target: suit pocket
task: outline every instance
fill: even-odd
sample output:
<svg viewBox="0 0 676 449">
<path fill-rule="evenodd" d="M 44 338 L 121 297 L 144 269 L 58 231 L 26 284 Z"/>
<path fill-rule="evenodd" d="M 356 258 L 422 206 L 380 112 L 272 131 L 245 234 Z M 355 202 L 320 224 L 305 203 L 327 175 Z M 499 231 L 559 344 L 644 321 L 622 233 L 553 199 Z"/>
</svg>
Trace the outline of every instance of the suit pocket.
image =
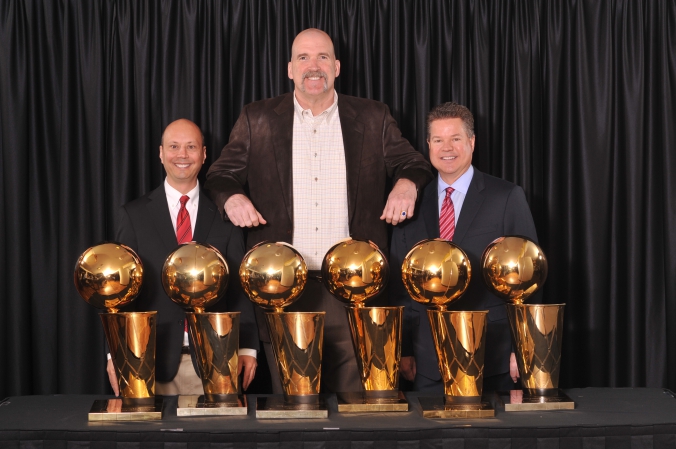
<svg viewBox="0 0 676 449">
<path fill-rule="evenodd" d="M 468 230 L 467 234 L 466 232 L 466 237 L 468 237 L 480 235 L 490 233 L 495 233 L 498 229 L 498 228 L 497 224 L 493 224 L 495 225 L 485 226 L 475 227 Z"/>
<path fill-rule="evenodd" d="M 377 155 L 372 155 L 362 159 L 361 166 L 361 168 L 365 167 L 372 164 L 382 161 L 382 158 Z"/>
</svg>

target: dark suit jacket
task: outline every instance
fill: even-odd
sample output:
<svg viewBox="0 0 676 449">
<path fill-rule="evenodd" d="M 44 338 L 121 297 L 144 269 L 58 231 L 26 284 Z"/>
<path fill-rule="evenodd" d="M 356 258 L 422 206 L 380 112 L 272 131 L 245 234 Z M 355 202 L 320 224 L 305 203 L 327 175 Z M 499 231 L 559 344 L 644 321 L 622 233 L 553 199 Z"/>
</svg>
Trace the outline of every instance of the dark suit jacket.
<svg viewBox="0 0 676 449">
<path fill-rule="evenodd" d="M 511 339 L 504 301 L 491 293 L 485 285 L 480 266 L 480 258 L 485 248 L 496 238 L 507 235 L 523 235 L 537 242 L 537 236 L 531 213 L 523 191 L 520 187 L 498 178 L 483 173 L 475 169 L 473 177 L 461 209 L 454 236 L 453 241 L 468 254 L 472 270 L 472 275 L 468 289 L 461 298 L 450 304 L 449 310 L 489 310 L 484 377 L 509 372 L 509 357 L 511 350 Z M 418 212 L 413 218 L 395 227 L 393 231 L 390 263 L 393 273 L 391 284 L 391 300 L 394 304 L 406 306 L 403 330 L 402 356 L 415 356 L 417 372 L 432 380 L 440 380 L 440 374 L 427 314 L 427 307 L 412 300 L 406 291 L 401 280 L 401 267 L 404 257 L 416 243 L 424 239 L 439 237 L 438 186 L 435 179 L 425 189 Z"/>
<path fill-rule="evenodd" d="M 248 197 L 269 224 L 249 229 L 247 241 L 249 247 L 262 241 L 290 241 L 293 235 L 292 160 L 293 120 L 294 114 L 293 93 L 288 93 L 277 97 L 248 104 L 244 107 L 218 160 L 212 164 L 208 172 L 205 187 L 221 212 L 227 199 L 235 193 L 247 194 L 244 185 L 248 185 Z M 387 197 L 387 177 L 395 182 L 400 178 L 407 178 L 414 182 L 420 192 L 432 177 L 429 164 L 402 136 L 386 105 L 376 101 L 338 94 L 338 106 L 344 144 L 346 162 L 349 227 L 352 239 L 373 240 L 387 255 L 388 247 L 387 224 L 380 219 Z"/>
<path fill-rule="evenodd" d="M 143 263 L 144 275 L 142 290 L 138 298 L 131 304 L 130 309 L 142 311 L 158 311 L 156 342 L 156 380 L 165 382 L 174 378 L 178 369 L 183 342 L 185 311 L 182 307 L 172 302 L 165 293 L 161 284 L 161 269 L 168 255 L 178 246 L 169 211 L 164 186 L 161 186 L 141 197 L 122 206 L 116 235 L 117 241 L 126 244 L 136 251 Z M 207 311 L 240 311 L 240 348 L 259 349 L 259 343 L 253 306 L 241 289 L 238 277 L 238 270 L 244 255 L 244 243 L 241 230 L 230 223 L 222 220 L 215 206 L 202 190 L 199 196 L 198 214 L 193 235 L 193 241 L 211 244 L 221 252 L 227 261 L 230 277 L 226 295 Z"/>
</svg>

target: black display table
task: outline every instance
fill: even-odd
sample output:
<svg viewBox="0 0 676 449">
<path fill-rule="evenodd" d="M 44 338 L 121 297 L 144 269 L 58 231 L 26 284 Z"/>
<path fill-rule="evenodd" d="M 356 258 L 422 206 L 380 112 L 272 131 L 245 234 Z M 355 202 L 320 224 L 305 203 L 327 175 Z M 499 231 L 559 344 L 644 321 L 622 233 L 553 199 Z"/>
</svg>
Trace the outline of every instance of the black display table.
<svg viewBox="0 0 676 449">
<path fill-rule="evenodd" d="M 507 412 L 497 407 L 495 419 L 431 420 L 422 417 L 417 393 L 406 393 L 410 406 L 410 412 L 341 414 L 337 412 L 335 396 L 329 397 L 329 418 L 308 420 L 257 420 L 252 406 L 255 396 L 250 396 L 248 416 L 230 417 L 176 417 L 176 397 L 165 397 L 162 421 L 89 423 L 86 417 L 94 400 L 102 397 L 87 395 L 67 395 L 10 397 L 0 405 L 0 448 L 171 448 L 202 449 L 305 448 L 436 448 L 453 449 L 496 448 L 581 449 L 604 448 L 676 448 L 676 400 L 670 391 L 661 389 L 618 389 L 589 388 L 565 390 L 576 403 L 576 410 L 537 412 Z"/>
</svg>

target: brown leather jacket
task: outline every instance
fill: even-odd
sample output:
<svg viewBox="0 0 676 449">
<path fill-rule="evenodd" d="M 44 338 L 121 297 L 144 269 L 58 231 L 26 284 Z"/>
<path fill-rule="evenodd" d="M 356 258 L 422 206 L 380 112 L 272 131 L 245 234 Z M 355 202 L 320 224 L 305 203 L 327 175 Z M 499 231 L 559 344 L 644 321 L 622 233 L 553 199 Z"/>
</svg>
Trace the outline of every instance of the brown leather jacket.
<svg viewBox="0 0 676 449">
<path fill-rule="evenodd" d="M 293 233 L 292 142 L 294 109 L 292 92 L 277 97 L 248 104 L 243 109 L 220 156 L 208 169 L 206 187 L 225 220 L 224 203 L 232 194 L 246 194 L 269 224 L 249 229 L 247 241 L 248 248 L 262 241 L 285 241 L 291 243 Z M 388 176 L 394 182 L 400 178 L 411 179 L 420 191 L 432 178 L 429 164 L 402 135 L 387 106 L 381 102 L 338 94 L 338 106 L 346 156 L 346 161 L 349 226 L 352 238 L 373 241 L 388 255 L 387 223 L 380 219 L 387 197 L 386 187 Z"/>
</svg>

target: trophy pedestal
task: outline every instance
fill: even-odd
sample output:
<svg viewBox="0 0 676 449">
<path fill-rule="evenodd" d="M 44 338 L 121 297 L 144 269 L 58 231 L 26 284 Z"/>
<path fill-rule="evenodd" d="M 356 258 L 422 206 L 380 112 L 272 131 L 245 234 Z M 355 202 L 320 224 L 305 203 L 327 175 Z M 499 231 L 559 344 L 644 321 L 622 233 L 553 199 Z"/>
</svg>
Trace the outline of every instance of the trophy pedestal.
<svg viewBox="0 0 676 449">
<path fill-rule="evenodd" d="M 557 388 L 547 391 L 545 395 L 531 393 L 526 390 L 513 390 L 505 392 L 497 392 L 498 396 L 504 407 L 506 412 L 523 411 L 563 410 L 573 410 L 575 407 L 575 402 L 561 390 Z"/>
<path fill-rule="evenodd" d="M 482 397 L 475 402 L 467 401 L 458 402 L 446 400 L 446 397 L 419 397 L 418 400 L 421 406 L 424 418 L 449 419 L 464 419 L 487 418 L 495 417 L 495 412 L 494 408 L 490 402 Z"/>
<path fill-rule="evenodd" d="M 409 410 L 408 403 L 404 395 L 401 391 L 392 391 L 382 392 L 388 394 L 369 394 L 369 392 L 347 392 L 337 393 L 337 406 L 338 412 L 344 413 L 357 412 L 405 412 Z"/>
<path fill-rule="evenodd" d="M 268 396 L 258 396 L 256 404 L 256 418 L 267 419 L 324 419 L 328 418 L 328 409 L 326 401 L 323 397 L 319 396 L 315 400 L 304 403 L 286 400 L 284 395 L 270 395 Z"/>
<path fill-rule="evenodd" d="M 203 395 L 180 395 L 178 399 L 177 416 L 243 416 L 247 415 L 247 400 L 246 395 L 235 395 L 229 400 L 217 401 L 210 401 Z"/>
<path fill-rule="evenodd" d="M 130 400 L 118 398 L 112 399 L 96 400 L 89 411 L 88 418 L 89 421 L 127 421 L 152 420 L 162 420 L 163 397 L 152 397 L 139 400 Z"/>
</svg>

